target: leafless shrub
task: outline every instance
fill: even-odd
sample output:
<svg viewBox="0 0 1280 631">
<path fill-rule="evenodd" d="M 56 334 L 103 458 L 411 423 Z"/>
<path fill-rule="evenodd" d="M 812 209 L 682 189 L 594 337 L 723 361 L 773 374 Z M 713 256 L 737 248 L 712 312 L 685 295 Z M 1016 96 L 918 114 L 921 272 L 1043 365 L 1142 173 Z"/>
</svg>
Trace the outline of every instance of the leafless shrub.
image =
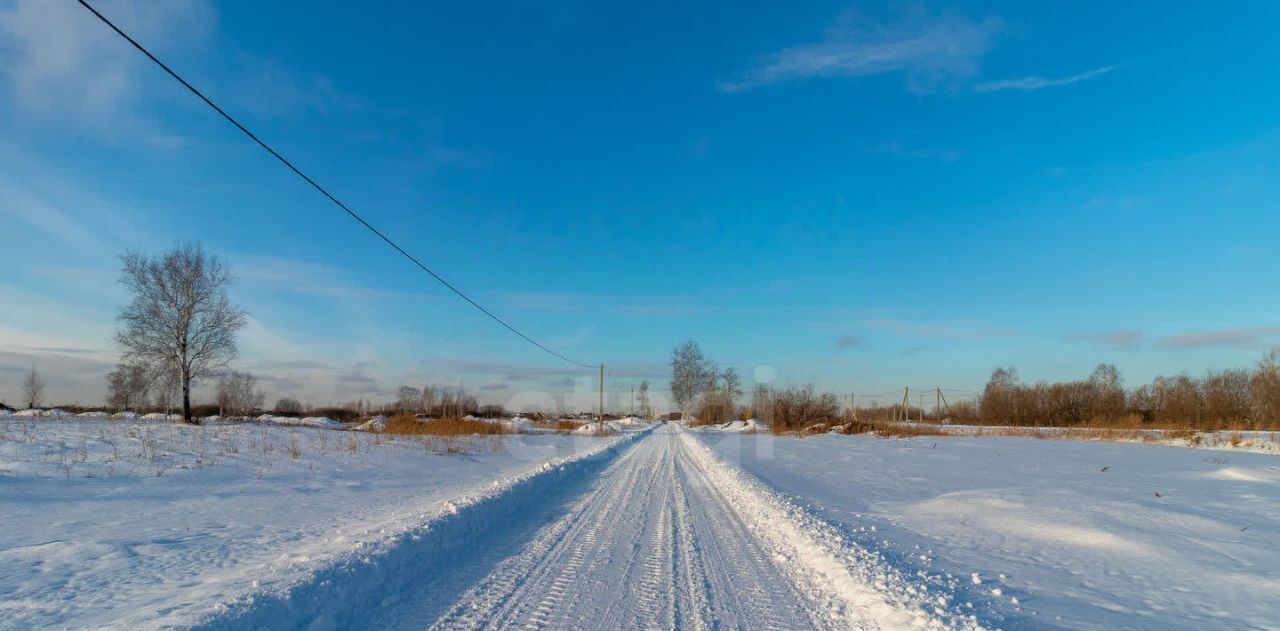
<svg viewBox="0 0 1280 631">
<path fill-rule="evenodd" d="M 836 395 L 827 392 L 817 393 L 812 385 L 787 388 L 772 388 L 759 384 L 753 393 L 752 407 L 757 419 L 768 424 L 775 433 L 798 430 L 820 423 L 830 425 L 839 423 L 842 419 L 840 406 Z"/>
<path fill-rule="evenodd" d="M 278 415 L 283 416 L 299 416 L 303 414 L 304 410 L 304 405 L 296 399 L 288 397 L 283 397 L 276 402 L 273 412 Z"/>
</svg>

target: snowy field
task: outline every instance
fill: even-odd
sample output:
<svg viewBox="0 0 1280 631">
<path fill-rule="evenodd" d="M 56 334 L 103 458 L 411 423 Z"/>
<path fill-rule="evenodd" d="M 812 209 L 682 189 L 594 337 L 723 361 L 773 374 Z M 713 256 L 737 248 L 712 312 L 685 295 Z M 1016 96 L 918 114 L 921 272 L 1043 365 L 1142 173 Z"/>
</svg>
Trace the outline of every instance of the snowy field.
<svg viewBox="0 0 1280 631">
<path fill-rule="evenodd" d="M 456 438 L 392 438 L 375 434 L 253 424 L 190 427 L 169 422 L 0 417 L 0 629 L 187 626 L 252 593 L 278 588 L 353 551 L 376 546 L 458 508 L 470 498 L 512 484 L 549 461 L 577 457 L 617 440 L 553 435 L 513 435 Z"/>
<path fill-rule="evenodd" d="M 1000 437 L 926 437 L 907 439 L 822 435 L 805 438 L 709 431 L 701 436 L 722 459 L 736 463 L 768 485 L 807 504 L 808 509 L 868 549 L 880 551 L 900 570 L 923 577 L 962 578 L 956 598 L 973 603 L 981 621 L 1007 629 L 1280 629 L 1280 458 L 1271 455 L 1138 444 Z"/>
<path fill-rule="evenodd" d="M 1001 437 L 883 439 L 871 436 L 774 437 L 751 422 L 704 430 L 627 421 L 607 426 L 609 436 L 560 434 L 395 438 L 373 433 L 255 423 L 191 427 L 165 420 L 13 417 L 0 419 L 0 628 L 233 629 L 767 628 L 788 629 L 1276 629 L 1280 615 L 1280 459 L 1270 455 L 1141 444 Z"/>
</svg>

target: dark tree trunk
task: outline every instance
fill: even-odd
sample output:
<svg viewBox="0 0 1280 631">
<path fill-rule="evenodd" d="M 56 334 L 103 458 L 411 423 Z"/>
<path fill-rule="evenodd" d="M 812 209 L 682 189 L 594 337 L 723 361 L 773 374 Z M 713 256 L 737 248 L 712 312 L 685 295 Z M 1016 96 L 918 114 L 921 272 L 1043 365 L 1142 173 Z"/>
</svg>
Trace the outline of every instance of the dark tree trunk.
<svg viewBox="0 0 1280 631">
<path fill-rule="evenodd" d="M 191 413 L 190 394 L 190 376 L 184 372 L 182 376 L 183 406 L 183 418 L 186 423 L 190 424 L 194 424 Z"/>
</svg>

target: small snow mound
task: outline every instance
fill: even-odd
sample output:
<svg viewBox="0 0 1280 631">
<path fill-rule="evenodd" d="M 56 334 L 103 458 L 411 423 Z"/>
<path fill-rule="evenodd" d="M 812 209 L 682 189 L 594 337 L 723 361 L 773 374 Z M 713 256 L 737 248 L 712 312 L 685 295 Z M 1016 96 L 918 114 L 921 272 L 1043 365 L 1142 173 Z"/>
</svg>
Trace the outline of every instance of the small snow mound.
<svg viewBox="0 0 1280 631">
<path fill-rule="evenodd" d="M 140 416 L 137 412 L 127 411 L 122 411 L 111 415 L 111 419 L 131 420 L 135 420 L 140 418 Z"/>
<path fill-rule="evenodd" d="M 24 409 L 13 414 L 13 416 L 20 417 L 43 417 L 49 415 L 44 410 L 36 409 Z"/>
<path fill-rule="evenodd" d="M 640 428 L 647 427 L 653 423 L 640 417 L 628 416 L 611 422 L 623 427 L 632 428 Z"/>
<path fill-rule="evenodd" d="M 749 419 L 744 421 L 741 420 L 710 426 L 706 429 L 716 431 L 747 434 L 758 433 L 768 433 L 769 429 L 768 425 L 754 419 Z"/>
<path fill-rule="evenodd" d="M 603 424 L 596 422 L 591 422 L 583 425 L 572 431 L 570 434 L 584 436 L 599 436 L 614 435 L 620 433 L 621 429 L 612 422 Z"/>
<path fill-rule="evenodd" d="M 500 423 L 504 428 L 513 433 L 535 433 L 538 429 L 534 423 L 528 419 L 520 416 L 517 416 L 512 418 L 501 420 Z"/>
<path fill-rule="evenodd" d="M 87 412 L 80 413 L 75 416 L 78 418 L 107 418 L 110 416 L 107 412 L 99 411 L 91 411 Z"/>
<path fill-rule="evenodd" d="M 268 414 L 264 414 L 256 418 L 257 422 L 261 423 L 292 426 L 320 427 L 325 428 L 342 426 L 343 423 L 327 417 L 310 417 L 298 418 L 279 416 Z"/>
<path fill-rule="evenodd" d="M 52 417 L 64 417 L 71 415 L 67 412 L 59 408 L 52 408 L 46 412 L 46 415 Z"/>
<path fill-rule="evenodd" d="M 382 415 L 378 415 L 354 427 L 354 430 L 370 432 L 382 432 L 386 430 L 387 422 L 387 417 Z"/>
</svg>

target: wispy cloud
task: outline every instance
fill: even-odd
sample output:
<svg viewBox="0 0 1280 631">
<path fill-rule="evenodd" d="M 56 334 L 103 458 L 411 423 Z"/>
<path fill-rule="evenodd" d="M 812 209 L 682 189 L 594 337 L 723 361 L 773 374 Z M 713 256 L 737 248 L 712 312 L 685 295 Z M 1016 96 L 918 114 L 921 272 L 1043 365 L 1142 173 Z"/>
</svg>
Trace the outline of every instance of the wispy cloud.
<svg viewBox="0 0 1280 631">
<path fill-rule="evenodd" d="M 1208 346 L 1231 346 L 1243 348 L 1258 348 L 1266 345 L 1268 339 L 1280 337 L 1280 326 L 1265 327 L 1238 328 L 1196 332 L 1167 336 L 1157 340 L 1156 345 L 1171 348 L 1201 347 Z"/>
<path fill-rule="evenodd" d="M 1021 333 L 1015 329 L 995 328 L 978 325 L 910 322 L 891 318 L 877 318 L 864 321 L 866 326 L 907 338 L 940 339 L 976 339 L 1017 336 Z"/>
<path fill-rule="evenodd" d="M 836 347 L 839 349 L 850 349 L 860 347 L 863 343 L 860 337 L 846 335 L 838 338 L 836 342 Z"/>
<path fill-rule="evenodd" d="M 234 271 L 238 280 L 269 286 L 274 290 L 356 301 L 380 299 L 436 299 L 436 295 L 425 292 L 403 292 L 363 286 L 345 280 L 345 275 L 340 268 L 321 263 L 271 256 L 237 254 L 231 257 L 235 262 Z"/>
<path fill-rule="evenodd" d="M 110 135 L 125 131 L 157 149 L 170 149 L 184 145 L 188 140 L 164 129 L 160 118 L 153 116 L 158 103 L 175 93 L 141 87 L 144 83 L 170 81 L 150 68 L 147 60 L 75 2 L 20 0 L 0 6 L 0 71 L 20 112 Z M 329 77 L 302 74 L 273 59 L 245 51 L 226 41 L 213 45 L 218 13 L 208 0 L 168 0 L 164 2 L 129 2 L 105 0 L 97 4 L 105 15 L 163 58 L 180 60 L 185 68 L 198 68 L 201 86 L 233 109 L 260 118 L 272 118 L 306 112 L 325 114 L 360 109 L 360 100 L 339 90 Z"/>
<path fill-rule="evenodd" d="M 1066 77 L 1050 78 L 1035 76 L 984 82 L 975 84 L 972 89 L 976 92 L 990 92 L 1006 90 L 1012 90 L 1029 91 L 1078 83 L 1108 74 L 1119 67 L 1114 65 L 1097 68 L 1078 74 Z"/>
<path fill-rule="evenodd" d="M 1132 350 L 1137 349 L 1144 335 L 1140 330 L 1115 330 L 1110 331 L 1073 333 L 1065 336 L 1065 341 L 1091 343 L 1103 349 L 1110 350 Z"/>
<path fill-rule="evenodd" d="M 98 123 L 104 118 L 130 113 L 135 106 L 133 86 L 143 59 L 81 7 L 71 2 L 49 2 L 42 0 L 19 0 L 0 10 L 0 32 L 8 44 L 0 48 L 0 68 L 7 77 L 16 102 L 28 112 L 67 116 L 61 118 Z M 213 17 L 211 8 L 202 0 L 175 0 L 170 2 L 153 3 L 104 2 L 101 9 L 136 37 L 163 52 L 171 52 L 206 38 Z"/>
<path fill-rule="evenodd" d="M 917 10 L 891 23 L 868 20 L 851 11 L 842 15 L 821 40 L 789 47 L 768 56 L 763 62 L 731 79 L 720 81 L 719 88 L 725 92 L 739 92 L 770 85 L 810 78 L 855 77 L 900 73 L 905 76 L 907 89 L 916 93 L 931 93 L 951 82 L 973 76 L 1001 26 L 999 19 L 990 17 L 978 20 L 963 15 L 933 14 Z"/>
</svg>

